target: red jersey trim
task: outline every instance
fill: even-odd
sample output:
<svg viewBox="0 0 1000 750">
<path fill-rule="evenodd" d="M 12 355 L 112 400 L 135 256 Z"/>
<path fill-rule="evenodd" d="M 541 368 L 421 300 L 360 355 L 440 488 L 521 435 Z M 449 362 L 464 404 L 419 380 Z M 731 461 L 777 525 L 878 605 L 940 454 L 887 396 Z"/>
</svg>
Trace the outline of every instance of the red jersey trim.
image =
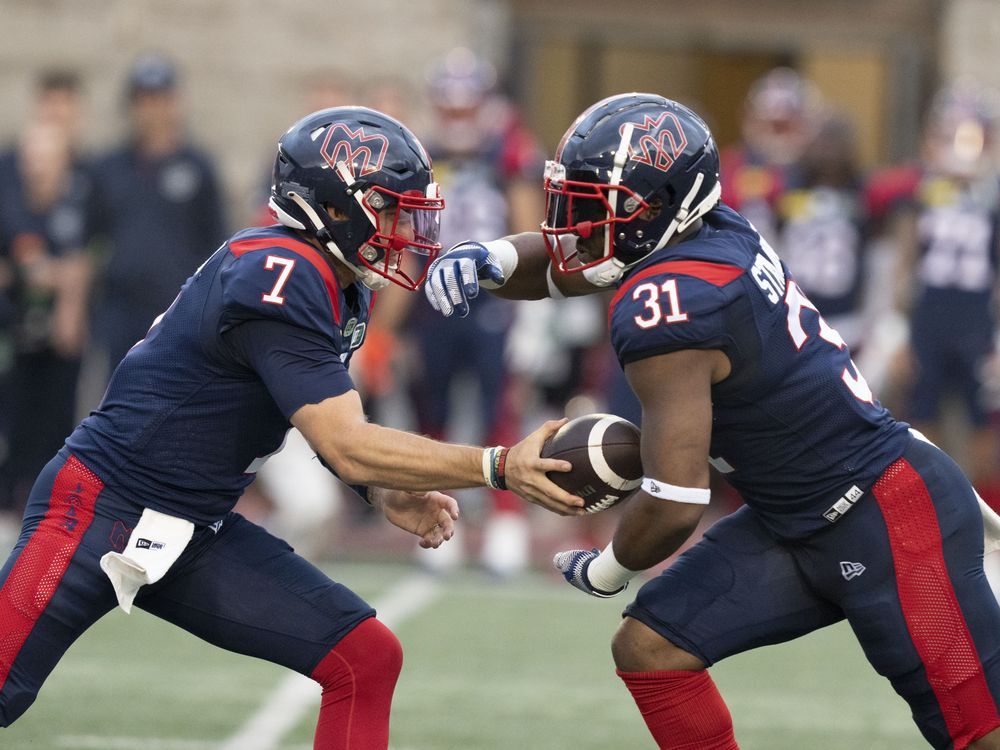
<svg viewBox="0 0 1000 750">
<path fill-rule="evenodd" d="M 928 490 L 921 477 L 906 460 L 900 458 L 885 471 L 872 490 L 884 518 L 890 543 L 901 610 L 913 644 L 923 664 L 928 681 L 937 699 L 945 723 L 956 748 L 963 747 L 1000 725 L 1000 718 L 984 674 L 982 662 L 972 638 L 948 574 L 937 516 Z"/>
<path fill-rule="evenodd" d="M 629 278 L 623 286 L 615 294 L 609 306 L 609 321 L 613 314 L 615 307 L 626 294 L 638 283 L 652 276 L 668 273 L 695 277 L 719 287 L 726 285 L 744 273 L 744 269 L 733 265 L 704 261 L 682 260 L 664 262 L 652 266 Z"/>
<path fill-rule="evenodd" d="M 102 481 L 74 456 L 70 456 L 56 475 L 51 492 L 48 510 L 20 553 L 0 591 L 0 631 L 6 634 L 0 648 L 0 690 L 3 686 L 25 642 L 56 592 L 85 533 L 93 520 L 95 502 L 103 487 Z"/>
<path fill-rule="evenodd" d="M 229 243 L 229 249 L 237 258 L 248 252 L 279 247 L 292 251 L 309 262 L 320 274 L 326 287 L 331 306 L 333 317 L 339 328 L 341 321 L 339 287 L 332 268 L 323 256 L 313 247 L 307 243 L 289 238 L 281 237 L 271 237 L 240 240 Z"/>
</svg>

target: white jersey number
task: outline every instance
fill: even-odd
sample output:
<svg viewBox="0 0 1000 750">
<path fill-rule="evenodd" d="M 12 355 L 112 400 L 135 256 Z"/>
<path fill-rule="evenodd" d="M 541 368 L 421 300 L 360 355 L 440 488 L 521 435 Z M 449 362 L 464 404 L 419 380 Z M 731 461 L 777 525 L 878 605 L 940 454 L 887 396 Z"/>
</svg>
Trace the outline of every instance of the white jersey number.
<svg viewBox="0 0 1000 750">
<path fill-rule="evenodd" d="M 262 302 L 273 304 L 283 305 L 285 300 L 281 293 L 295 264 L 295 260 L 286 258 L 279 256 L 267 255 L 264 266 L 268 270 L 272 270 L 277 266 L 281 267 L 278 277 L 271 291 L 262 295 Z"/>
<path fill-rule="evenodd" d="M 800 351 L 810 336 L 804 329 L 801 318 L 803 309 L 807 308 L 817 312 L 819 324 L 819 337 L 841 350 L 846 349 L 846 343 L 838 332 L 825 321 L 816 308 L 801 291 L 795 281 L 788 280 L 785 302 L 787 306 L 787 325 L 789 334 L 798 351 Z M 841 379 L 855 397 L 864 402 L 873 403 L 874 399 L 872 391 L 852 360 L 849 365 L 841 372 Z"/>
<path fill-rule="evenodd" d="M 643 314 L 634 316 L 634 321 L 637 326 L 644 329 L 648 329 L 658 325 L 661 321 L 667 324 L 688 321 L 688 314 L 681 310 L 678 295 L 676 279 L 668 279 L 658 286 L 650 282 L 637 285 L 632 294 L 632 299 L 637 301 L 644 297 L 643 303 L 645 310 Z M 661 294 L 666 295 L 666 303 L 669 310 L 665 315 L 660 303 Z"/>
</svg>

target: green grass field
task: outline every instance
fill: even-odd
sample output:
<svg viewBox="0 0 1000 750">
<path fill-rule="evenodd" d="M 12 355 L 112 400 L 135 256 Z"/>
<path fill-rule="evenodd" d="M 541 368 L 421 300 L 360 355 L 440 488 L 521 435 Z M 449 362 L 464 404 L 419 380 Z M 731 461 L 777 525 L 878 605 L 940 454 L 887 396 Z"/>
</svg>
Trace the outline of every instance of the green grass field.
<svg viewBox="0 0 1000 750">
<path fill-rule="evenodd" d="M 393 750 L 442 749 L 600 750 L 654 747 L 630 698 L 613 671 L 608 647 L 623 601 L 590 599 L 552 577 L 536 574 L 502 584 L 470 571 L 428 584 L 430 593 L 410 612 L 390 618 L 405 648 L 405 664 L 395 697 L 392 736 Z M 139 611 L 129 617 L 117 610 L 95 626 L 65 657 L 28 713 L 12 728 L 0 731 L 0 748 L 7 750 L 237 750 L 306 750 L 310 748 L 315 706 L 307 701 L 299 719 L 285 707 L 277 710 L 293 724 L 280 738 L 235 740 L 288 675 L 282 668 L 217 650 Z M 739 740 L 744 750 L 906 750 L 925 746 L 909 719 L 908 708 L 867 665 L 847 626 L 837 626 L 796 642 L 745 654 L 716 666 L 712 672 L 732 710 Z M 331 564 L 329 573 L 377 604 L 415 572 L 404 565 Z"/>
</svg>

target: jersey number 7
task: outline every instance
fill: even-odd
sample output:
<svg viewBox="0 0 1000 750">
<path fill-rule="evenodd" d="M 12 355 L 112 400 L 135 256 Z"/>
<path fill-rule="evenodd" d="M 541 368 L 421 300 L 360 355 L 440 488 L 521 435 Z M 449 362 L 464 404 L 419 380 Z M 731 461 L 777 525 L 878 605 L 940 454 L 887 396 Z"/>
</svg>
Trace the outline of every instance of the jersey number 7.
<svg viewBox="0 0 1000 750">
<path fill-rule="evenodd" d="M 295 260 L 279 256 L 271 255 L 267 255 L 264 266 L 266 270 L 272 270 L 279 266 L 281 269 L 277 279 L 273 287 L 269 293 L 262 294 L 262 302 L 279 305 L 283 305 L 286 299 L 280 295 L 295 265 Z"/>
</svg>

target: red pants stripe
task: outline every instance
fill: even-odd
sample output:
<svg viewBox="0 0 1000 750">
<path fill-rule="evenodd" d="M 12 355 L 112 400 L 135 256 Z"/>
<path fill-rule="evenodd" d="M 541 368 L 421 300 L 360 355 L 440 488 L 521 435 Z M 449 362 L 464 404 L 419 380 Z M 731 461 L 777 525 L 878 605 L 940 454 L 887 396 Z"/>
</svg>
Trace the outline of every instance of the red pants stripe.
<svg viewBox="0 0 1000 750">
<path fill-rule="evenodd" d="M 925 668 L 928 680 L 938 700 L 944 720 L 956 748 L 962 748 L 1000 725 L 1000 717 L 985 678 L 981 661 L 950 581 L 944 557 L 941 534 L 931 497 L 921 477 L 906 460 L 900 459 L 887 470 L 872 489 L 886 522 L 895 569 L 899 598 L 909 634 Z"/>
<path fill-rule="evenodd" d="M 2 689 L 12 666 L 23 645 L 57 589 L 70 561 L 93 518 L 95 500 L 103 487 L 102 482 L 72 455 L 55 477 L 49 508 L 30 540 L 21 552 L 0 591 L 0 631 L 5 635 L 0 644 L 0 689 Z"/>
</svg>

